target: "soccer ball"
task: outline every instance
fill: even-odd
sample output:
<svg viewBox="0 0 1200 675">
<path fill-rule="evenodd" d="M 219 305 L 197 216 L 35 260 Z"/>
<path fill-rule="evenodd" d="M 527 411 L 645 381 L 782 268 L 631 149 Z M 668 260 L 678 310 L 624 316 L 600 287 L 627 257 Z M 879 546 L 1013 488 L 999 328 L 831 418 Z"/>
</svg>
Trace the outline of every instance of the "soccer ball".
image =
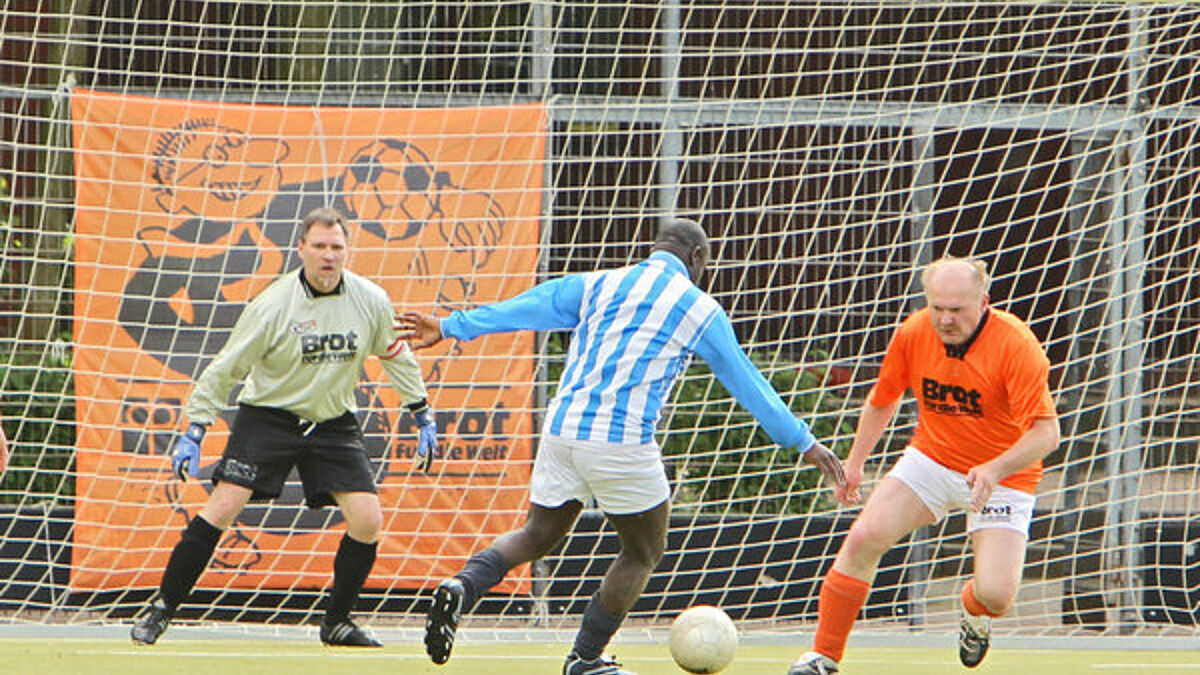
<svg viewBox="0 0 1200 675">
<path fill-rule="evenodd" d="M 447 174 L 435 170 L 428 157 L 419 147 L 407 142 L 391 138 L 384 138 L 359 149 L 343 172 L 342 181 L 343 198 L 354 219 L 368 232 L 387 241 L 407 239 L 416 235 L 434 218 L 439 209 L 437 202 L 439 190 L 450 182 Z"/>
<path fill-rule="evenodd" d="M 670 628 L 669 641 L 670 652 L 677 665 L 689 673 L 706 674 L 717 673 L 726 667 L 732 660 L 738 644 L 737 630 L 731 618 L 721 609 L 707 605 L 696 605 L 678 615 Z"/>
</svg>

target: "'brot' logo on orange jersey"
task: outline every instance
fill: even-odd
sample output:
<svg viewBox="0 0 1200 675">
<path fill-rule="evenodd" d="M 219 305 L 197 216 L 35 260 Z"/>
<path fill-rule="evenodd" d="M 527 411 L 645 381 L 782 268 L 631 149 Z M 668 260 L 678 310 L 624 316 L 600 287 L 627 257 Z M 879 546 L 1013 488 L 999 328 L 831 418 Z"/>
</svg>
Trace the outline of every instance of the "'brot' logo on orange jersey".
<svg viewBox="0 0 1200 675">
<path fill-rule="evenodd" d="M 981 393 L 974 389 L 969 390 L 957 385 L 943 384 L 931 378 L 922 378 L 922 394 L 926 408 L 931 412 L 950 415 L 959 415 L 981 417 L 983 412 L 980 402 Z"/>
</svg>

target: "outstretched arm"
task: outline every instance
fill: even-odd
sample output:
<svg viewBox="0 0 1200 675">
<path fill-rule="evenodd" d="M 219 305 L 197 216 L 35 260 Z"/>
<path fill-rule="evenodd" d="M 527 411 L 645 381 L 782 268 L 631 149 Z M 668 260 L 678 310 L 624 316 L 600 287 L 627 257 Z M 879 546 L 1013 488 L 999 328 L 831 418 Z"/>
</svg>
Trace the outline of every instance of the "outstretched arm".
<svg viewBox="0 0 1200 675">
<path fill-rule="evenodd" d="M 845 477 L 842 465 L 836 454 L 815 440 L 807 424 L 795 417 L 772 386 L 753 364 L 737 342 L 728 317 L 722 312 L 718 312 L 697 343 L 695 351 L 705 360 L 721 382 L 758 421 L 777 444 L 786 447 L 797 447 L 803 452 L 805 460 L 818 467 L 826 479 L 837 489 L 844 489 Z"/>
<path fill-rule="evenodd" d="M 754 416 L 774 442 L 783 447 L 796 447 L 804 451 L 816 441 L 807 425 L 796 418 L 772 386 L 750 360 L 737 342 L 730 321 L 723 311 L 718 311 L 698 341 L 694 351 L 707 362 L 713 372 L 731 394 Z"/>
<path fill-rule="evenodd" d="M 397 328 L 401 337 L 407 338 L 414 349 L 429 348 L 448 336 L 464 342 L 483 335 L 521 330 L 544 330 L 572 328 L 579 322 L 584 280 L 580 275 L 574 275 L 544 282 L 510 299 L 464 311 L 456 311 L 444 319 L 412 312 L 404 312 L 397 315 Z"/>
</svg>

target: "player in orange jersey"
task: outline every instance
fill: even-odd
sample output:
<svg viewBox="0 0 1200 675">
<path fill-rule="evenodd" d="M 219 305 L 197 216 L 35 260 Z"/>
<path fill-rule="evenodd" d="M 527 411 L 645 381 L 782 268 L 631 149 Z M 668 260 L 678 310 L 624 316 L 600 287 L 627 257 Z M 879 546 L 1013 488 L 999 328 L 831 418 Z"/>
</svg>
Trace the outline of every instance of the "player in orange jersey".
<svg viewBox="0 0 1200 675">
<path fill-rule="evenodd" d="M 938 522 L 953 508 L 967 509 L 967 527 L 974 553 L 974 576 L 962 588 L 963 615 L 958 653 L 965 667 L 977 666 L 988 651 L 991 618 L 1003 615 L 1012 607 L 1020 580 L 1042 459 L 1060 442 L 1057 416 L 1048 384 L 1049 361 L 1036 338 L 1020 318 L 988 306 L 988 272 L 982 261 L 946 257 L 930 264 L 920 275 L 928 306 L 912 314 L 899 326 L 887 350 L 879 376 L 863 408 L 845 468 L 846 484 L 834 494 L 844 506 L 859 503 L 864 463 L 893 416 L 905 391 L 911 389 L 918 401 L 918 425 L 906 451 L 873 492 L 849 532 L 820 590 L 817 629 L 813 649 L 792 665 L 788 675 L 827 675 L 836 672 L 857 614 L 866 601 L 880 558 L 899 540 L 920 527 Z"/>
</svg>

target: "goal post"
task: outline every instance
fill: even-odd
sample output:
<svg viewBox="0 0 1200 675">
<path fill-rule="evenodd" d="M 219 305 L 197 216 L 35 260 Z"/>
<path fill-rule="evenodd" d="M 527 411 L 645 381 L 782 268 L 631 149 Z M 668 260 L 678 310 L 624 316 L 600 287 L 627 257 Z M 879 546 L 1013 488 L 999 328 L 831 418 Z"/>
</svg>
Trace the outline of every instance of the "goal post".
<svg viewBox="0 0 1200 675">
<path fill-rule="evenodd" d="M 204 483 L 173 480 L 166 453 L 191 382 L 222 345 L 244 304 L 280 273 L 296 268 L 293 228 L 308 207 L 333 204 L 350 217 L 353 269 L 382 283 L 398 306 L 442 313 L 510 296 L 546 278 L 631 264 L 646 255 L 658 221 L 674 213 L 700 221 L 713 242 L 714 263 L 703 283 L 728 312 L 749 355 L 820 439 L 844 454 L 893 329 L 923 302 L 915 277 L 921 265 L 944 254 L 981 256 L 992 269 L 991 303 L 1024 318 L 1047 350 L 1063 438 L 1040 486 L 1019 602 L 997 631 L 1040 636 L 1119 634 L 1194 636 L 1200 617 L 1200 229 L 1195 195 L 1200 168 L 1200 9 L 1187 3 L 787 2 L 780 0 L 661 2 L 67 2 L 7 6 L 0 45 L 0 416 L 13 453 L 0 488 L 0 606 L 15 621 L 123 621 L 146 602 L 182 525 L 206 498 Z M 358 612 L 379 623 L 419 618 L 429 589 L 497 534 L 521 523 L 542 412 L 563 364 L 564 336 L 524 333 L 450 346 L 421 358 L 447 454 L 428 478 L 407 472 L 416 430 L 373 364 L 358 399 L 385 509 L 385 543 Z M 804 629 L 814 617 L 817 585 L 856 510 L 840 509 L 792 449 L 776 447 L 698 360 L 679 383 L 658 434 L 674 492 L 668 552 L 631 616 L 656 626 L 696 602 L 720 605 L 747 630 Z M 224 538 L 185 619 L 309 623 L 318 615 L 342 522 L 334 512 L 303 509 L 294 480 L 281 500 L 253 507 Z M 958 590 L 972 566 L 961 514 L 919 531 L 886 556 L 864 612 L 867 627 L 945 631 L 954 628 Z M 479 607 L 481 617 L 572 623 L 615 551 L 615 538 L 593 510 L 546 560 L 520 568 Z M 892 465 L 912 432 L 915 408 L 908 398 L 867 466 L 872 484 Z M 224 421 L 204 443 L 204 466 L 220 457 Z"/>
</svg>

